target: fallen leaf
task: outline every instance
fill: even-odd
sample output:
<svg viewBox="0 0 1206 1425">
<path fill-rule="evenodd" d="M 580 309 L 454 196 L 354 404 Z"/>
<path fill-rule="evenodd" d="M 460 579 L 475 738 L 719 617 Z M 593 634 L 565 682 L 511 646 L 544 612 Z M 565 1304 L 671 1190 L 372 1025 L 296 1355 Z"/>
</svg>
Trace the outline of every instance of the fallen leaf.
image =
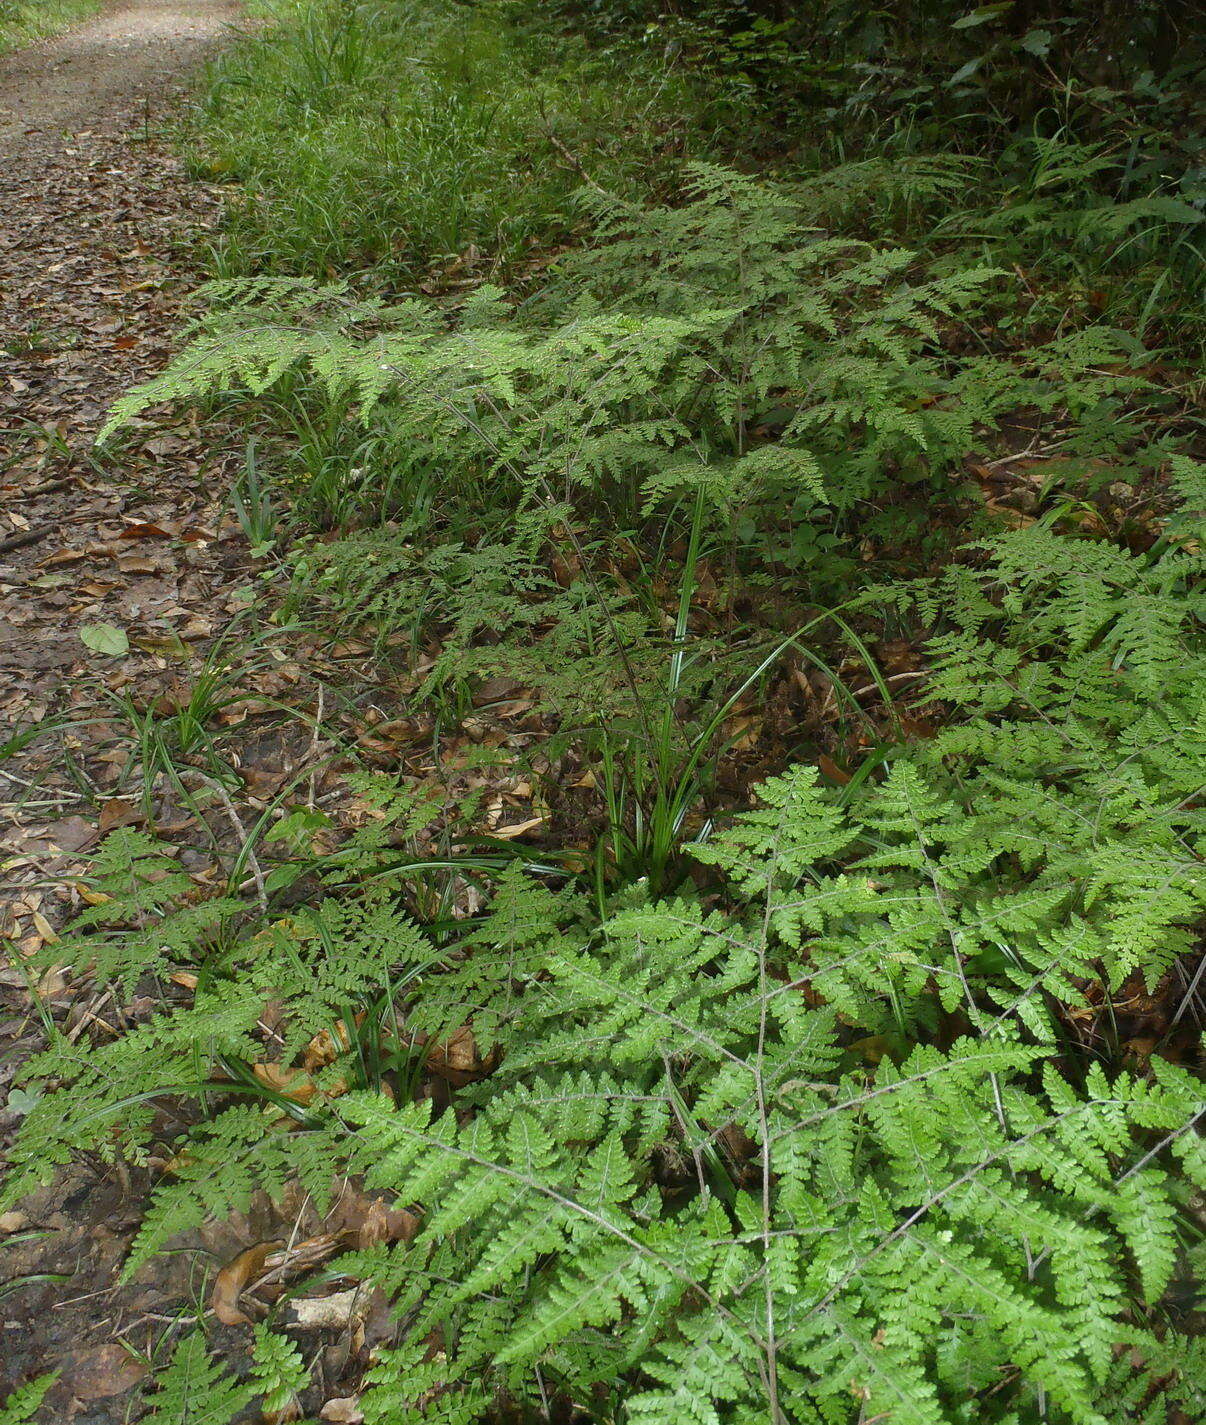
<svg viewBox="0 0 1206 1425">
<path fill-rule="evenodd" d="M 46 831 L 46 835 L 62 853 L 70 854 L 83 849 L 96 840 L 99 834 L 96 827 L 79 816 L 71 816 L 50 825 Z"/>
<path fill-rule="evenodd" d="M 342 1241 L 341 1234 L 332 1232 L 324 1232 L 291 1244 L 288 1248 L 271 1254 L 266 1263 L 266 1269 L 276 1279 L 306 1271 L 330 1257 L 340 1248 Z"/>
<path fill-rule="evenodd" d="M 346 1025 L 340 1020 L 335 1027 L 335 1039 L 328 1030 L 322 1030 L 310 1040 L 303 1055 L 304 1070 L 310 1075 L 334 1062 L 336 1058 L 348 1048 L 350 1041 Z"/>
<path fill-rule="evenodd" d="M 306 1329 L 346 1330 L 358 1315 L 362 1315 L 368 1310 L 370 1294 L 364 1287 L 356 1287 L 323 1297 L 294 1299 L 290 1304 L 296 1324 Z"/>
<path fill-rule="evenodd" d="M 111 1397 L 129 1391 L 147 1372 L 147 1365 L 133 1356 L 121 1344 L 111 1343 L 88 1351 L 75 1358 L 69 1373 L 69 1381 L 73 1395 L 79 1400 L 88 1401 Z"/>
<path fill-rule="evenodd" d="M 165 636 L 137 636 L 132 641 L 134 646 L 141 651 L 181 659 L 187 659 L 191 656 L 187 646 L 177 634 L 172 634 Z"/>
<path fill-rule="evenodd" d="M 331 1422 L 335 1425 L 362 1425 L 364 1416 L 358 1405 L 359 1397 L 335 1397 L 325 1403 L 319 1413 L 321 1420 Z"/>
<path fill-rule="evenodd" d="M 821 753 L 818 757 L 818 767 L 825 777 L 841 786 L 850 783 L 851 776 L 837 765 L 827 754 Z"/>
<path fill-rule="evenodd" d="M 456 1085 L 461 1085 L 483 1074 L 493 1067 L 492 1063 L 483 1064 L 473 1032 L 468 1025 L 461 1025 L 445 1039 L 427 1043 L 426 1063 L 433 1071 Z"/>
<path fill-rule="evenodd" d="M 122 629 L 110 624 L 96 624 L 82 626 L 78 635 L 87 648 L 107 656 L 121 656 L 127 654 L 130 646 L 128 637 Z"/>
<path fill-rule="evenodd" d="M 371 1202 L 355 1232 L 356 1246 L 362 1250 L 376 1244 L 412 1240 L 419 1230 L 420 1222 L 416 1216 L 405 1209 L 388 1207 L 384 1200 L 378 1199 Z"/>
<path fill-rule="evenodd" d="M 211 1309 L 220 1322 L 226 1325 L 250 1324 L 250 1319 L 238 1306 L 239 1299 L 246 1286 L 261 1275 L 266 1260 L 280 1247 L 280 1242 L 257 1243 L 240 1253 L 218 1273 L 210 1298 Z"/>
<path fill-rule="evenodd" d="M 95 906 L 110 903 L 114 898 L 104 893 L 94 890 L 83 883 L 78 882 L 74 884 L 75 890 L 86 904 Z"/>
<path fill-rule="evenodd" d="M 32 917 L 34 927 L 45 943 L 53 944 L 57 942 L 59 937 L 55 930 L 40 912 L 34 910 Z"/>
<path fill-rule="evenodd" d="M 108 799 L 101 805 L 98 821 L 98 833 L 102 836 L 112 829 L 139 824 L 144 819 L 141 812 L 133 802 L 117 799 Z"/>
<path fill-rule="evenodd" d="M 270 1062 L 261 1062 L 253 1065 L 253 1071 L 257 1080 L 270 1090 L 303 1105 L 310 1102 L 317 1091 L 317 1087 L 311 1078 L 302 1070 Z"/>
<path fill-rule="evenodd" d="M 491 836 L 498 839 L 514 839 L 531 831 L 542 825 L 545 819 L 543 816 L 535 816 L 519 823 L 497 827 L 490 832 Z"/>
</svg>

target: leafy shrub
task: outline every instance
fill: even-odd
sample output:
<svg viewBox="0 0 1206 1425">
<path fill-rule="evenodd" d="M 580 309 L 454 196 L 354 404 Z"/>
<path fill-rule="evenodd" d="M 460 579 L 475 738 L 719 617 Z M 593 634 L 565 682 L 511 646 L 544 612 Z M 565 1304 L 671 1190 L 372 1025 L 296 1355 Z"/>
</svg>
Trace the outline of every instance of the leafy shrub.
<svg viewBox="0 0 1206 1425">
<path fill-rule="evenodd" d="M 986 562 L 912 596 L 953 602 L 955 631 L 940 639 L 933 691 L 969 715 L 853 794 L 822 791 L 811 769 L 795 768 L 762 788 L 762 805 L 693 850 L 707 889 L 651 902 L 637 887 L 597 916 L 571 886 L 557 894 L 516 870 L 503 877 L 488 915 L 451 939 L 422 931 L 398 908 L 388 874 L 209 951 L 193 939 L 203 978 L 194 1000 L 97 1047 L 61 1040 L 27 1069 L 57 1087 L 31 1110 L 17 1144 L 11 1199 L 110 1124 L 110 1151 L 137 1157 L 160 1095 L 197 1097 L 199 1069 L 212 1105 L 156 1194 L 131 1265 L 179 1231 L 299 1178 L 321 1205 L 336 1173 L 353 1173 L 423 1216 L 413 1242 L 351 1254 L 339 1268 L 382 1285 L 396 1303 L 403 1339 L 376 1366 L 362 1404 L 368 1421 L 477 1420 L 503 1399 L 563 1398 L 631 1419 L 1018 1420 L 1117 1422 L 1202 1406 L 1200 1356 L 1161 1297 L 1182 1262 L 1178 1223 L 1188 1180 L 1203 1185 L 1201 1085 L 1184 1069 L 1155 1057 L 1144 1075 L 1058 1060 L 1061 1018 L 1094 982 L 1159 969 L 1184 948 L 1206 905 L 1199 801 L 1206 678 L 1192 599 L 1205 472 L 1179 463 L 1188 510 L 1163 546 L 1141 559 L 1034 527 L 993 545 Z M 383 1086 L 409 1084 L 425 1044 L 468 1027 L 492 1072 L 443 1113 Z M 383 1048 L 370 1075 L 357 1038 L 296 1099 L 258 1090 L 249 1066 L 270 1056 L 257 1026 L 266 997 L 281 1005 L 274 1082 L 290 1083 L 311 1037 L 350 1024 Z M 188 947 L 168 921 L 111 941 L 106 965 L 129 979 Z M 105 843 L 114 873 L 155 851 L 125 831 Z M 1130 614 L 1140 603 L 1163 609 L 1143 646 L 1129 640 Z M 143 893 L 98 908 L 115 924 L 148 908 Z M 370 832 L 358 864 L 367 872 L 384 853 Z"/>
</svg>

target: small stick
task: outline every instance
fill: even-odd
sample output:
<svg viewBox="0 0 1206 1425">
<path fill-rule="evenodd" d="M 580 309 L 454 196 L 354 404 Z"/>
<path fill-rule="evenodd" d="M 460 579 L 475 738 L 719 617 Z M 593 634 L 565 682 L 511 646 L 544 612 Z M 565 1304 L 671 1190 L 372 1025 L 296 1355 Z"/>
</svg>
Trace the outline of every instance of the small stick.
<svg viewBox="0 0 1206 1425">
<path fill-rule="evenodd" d="M 8 552 L 39 541 L 51 533 L 55 527 L 52 523 L 39 526 L 35 526 L 0 540 L 0 554 Z"/>
<path fill-rule="evenodd" d="M 257 901 L 262 911 L 266 913 L 268 909 L 268 900 L 264 878 L 251 840 L 242 823 L 231 799 L 220 782 L 195 769 L 188 769 L 206 785 L 211 788 L 221 803 L 236 835 L 240 840 L 257 894 Z"/>
<path fill-rule="evenodd" d="M 69 476 L 51 480 L 24 490 L 17 490 L 12 498 L 22 500 L 61 490 L 74 483 L 74 478 Z"/>
</svg>

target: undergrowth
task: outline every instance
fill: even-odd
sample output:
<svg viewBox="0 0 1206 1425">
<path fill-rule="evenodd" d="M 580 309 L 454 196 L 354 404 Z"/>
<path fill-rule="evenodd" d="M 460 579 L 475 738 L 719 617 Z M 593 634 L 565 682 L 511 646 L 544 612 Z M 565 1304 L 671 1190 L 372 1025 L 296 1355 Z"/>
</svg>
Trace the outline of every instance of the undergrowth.
<svg viewBox="0 0 1206 1425">
<path fill-rule="evenodd" d="M 357 1407 L 368 1421 L 837 1422 L 1181 1422 L 1202 1417 L 1203 1092 L 1187 1027 L 1201 1019 L 1206 655 L 1202 635 L 1206 486 L 1192 363 L 1201 346 L 1200 193 L 1167 54 L 1159 76 L 1118 72 L 1109 27 L 1080 7 L 1015 34 L 999 5 L 963 15 L 941 42 L 907 5 L 895 44 L 855 7 L 724 4 L 600 4 L 308 5 L 218 69 L 203 111 L 207 149 L 246 179 L 188 344 L 161 376 L 116 403 L 113 429 L 166 401 L 247 423 L 249 456 L 235 505 L 257 558 L 271 551 L 285 614 L 332 639 L 358 638 L 443 728 L 517 695 L 536 728 L 526 770 L 557 808 L 533 841 L 504 846 L 480 834 L 477 793 L 456 804 L 401 769 L 355 782 L 374 813 L 336 849 L 309 850 L 305 819 L 278 832 L 293 854 L 257 886 L 199 898 L 168 841 L 120 828 L 102 842 L 81 922 L 42 955 L 89 971 L 117 997 L 174 982 L 155 1014 L 107 1036 L 58 1033 L 25 1071 L 27 1113 L 2 1201 L 13 1204 L 80 1153 L 134 1165 L 167 1161 L 126 1267 L 130 1275 L 182 1233 L 300 1186 L 323 1211 L 349 1179 L 412 1215 L 407 1240 L 363 1246 L 327 1265 L 336 1280 L 379 1286 L 396 1317 L 395 1339 L 369 1362 Z M 200 1327 L 183 1334 L 141 1403 L 162 1421 L 316 1407 L 304 1360 L 271 1312 L 255 1329 L 250 1375 L 224 1370 Z M 794 96 L 803 115 L 845 116 L 845 134 L 780 146 L 752 170 Z M 1139 998 L 1160 1007 L 1156 1034 L 1126 1033 L 1120 1007 Z M 1161 28 L 1141 5 L 1133 53 L 1158 58 Z M 454 1045 L 471 1051 L 453 1089 L 433 1083 Z M 736 117 L 756 140 L 734 161 Z"/>
<path fill-rule="evenodd" d="M 0 0 L 0 55 L 56 33 L 99 9 L 99 0 Z"/>
<path fill-rule="evenodd" d="M 218 63 L 193 128 L 193 163 L 205 175 L 240 184 L 209 260 L 218 272 L 234 275 L 262 271 L 325 274 L 337 268 L 371 269 L 376 282 L 455 264 L 451 280 L 473 281 L 499 264 L 518 265 L 569 234 L 573 224 L 571 196 L 585 182 L 640 191 L 684 144 L 691 98 L 672 75 L 652 72 L 633 85 L 631 67 L 599 58 L 565 37 L 534 29 L 520 32 L 489 4 L 468 6 L 445 0 L 377 5 L 351 0 L 278 0 L 268 8 L 279 22 L 267 37 L 237 47 Z"/>
</svg>

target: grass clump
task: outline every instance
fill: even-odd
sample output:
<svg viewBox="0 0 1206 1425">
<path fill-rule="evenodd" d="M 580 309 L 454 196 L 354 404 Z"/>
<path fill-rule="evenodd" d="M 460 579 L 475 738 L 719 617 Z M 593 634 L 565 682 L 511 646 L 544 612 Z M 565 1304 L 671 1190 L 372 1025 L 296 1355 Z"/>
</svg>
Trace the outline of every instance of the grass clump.
<svg viewBox="0 0 1206 1425">
<path fill-rule="evenodd" d="M 398 0 L 366 5 L 362 0 L 287 1 L 274 7 L 278 26 L 221 61 L 197 118 L 195 161 L 204 172 L 243 184 L 213 256 L 215 270 L 229 275 L 266 270 L 314 274 L 367 267 L 384 280 L 434 264 L 459 263 L 453 279 L 472 279 L 497 263 L 515 263 L 566 237 L 576 223 L 570 197 L 586 182 L 640 192 L 686 140 L 685 89 L 668 74 L 633 75 L 570 39 L 510 25 L 499 6 Z"/>
<path fill-rule="evenodd" d="M 33 41 L 53 35 L 100 9 L 100 0 L 0 0 L 0 54 L 5 54 Z"/>
</svg>

